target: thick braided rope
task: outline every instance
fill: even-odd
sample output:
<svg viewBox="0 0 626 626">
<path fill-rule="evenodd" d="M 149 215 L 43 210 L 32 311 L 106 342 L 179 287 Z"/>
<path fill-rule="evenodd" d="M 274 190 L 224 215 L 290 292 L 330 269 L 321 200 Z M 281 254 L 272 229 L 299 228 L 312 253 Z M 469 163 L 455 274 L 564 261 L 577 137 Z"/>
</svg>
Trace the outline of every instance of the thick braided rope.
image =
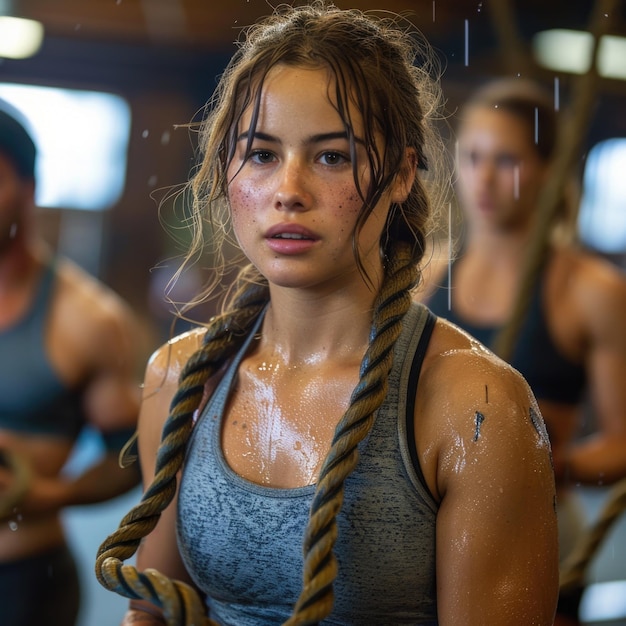
<svg viewBox="0 0 626 626">
<path fill-rule="evenodd" d="M 626 479 L 622 479 L 612 487 L 607 497 L 605 504 L 596 520 L 581 538 L 561 567 L 560 576 L 560 588 L 562 592 L 583 588 L 585 584 L 585 574 L 588 566 L 612 525 L 626 509 Z"/>
<path fill-rule="evenodd" d="M 410 307 L 411 299 L 409 290 L 414 284 L 417 277 L 417 269 L 407 250 L 401 249 L 390 261 L 387 271 L 387 278 L 375 303 L 370 345 L 362 361 L 359 382 L 352 395 L 350 406 L 337 426 L 331 448 L 323 464 L 311 508 L 311 513 L 304 540 L 304 556 L 303 589 L 295 607 L 294 613 L 284 626 L 299 626 L 316 624 L 331 612 L 333 603 L 332 585 L 337 573 L 337 563 L 332 551 L 337 537 L 336 516 L 342 506 L 344 482 L 357 463 L 358 457 L 357 445 L 366 437 L 372 426 L 374 412 L 381 406 L 387 393 L 388 375 L 392 365 L 394 344 L 401 331 L 402 319 Z"/>
<path fill-rule="evenodd" d="M 177 473 L 181 467 L 193 423 L 193 416 L 201 401 L 206 381 L 239 346 L 245 337 L 245 331 L 259 315 L 267 301 L 267 287 L 251 286 L 240 292 L 233 305 L 233 314 L 216 320 L 208 330 L 204 345 L 190 358 L 181 373 L 179 387 L 172 401 L 170 415 L 164 426 L 156 461 L 155 477 L 138 504 L 121 521 L 118 529 L 107 538 L 99 548 L 96 561 L 96 576 L 104 587 L 129 598 L 150 601 L 162 610 L 169 626 L 202 626 L 215 624 L 205 616 L 204 606 L 197 594 L 191 587 L 179 581 L 172 581 L 151 568 L 141 573 L 133 566 L 123 566 L 122 561 L 133 555 L 142 539 L 154 529 L 162 511 L 168 506 L 175 494 Z"/>
</svg>

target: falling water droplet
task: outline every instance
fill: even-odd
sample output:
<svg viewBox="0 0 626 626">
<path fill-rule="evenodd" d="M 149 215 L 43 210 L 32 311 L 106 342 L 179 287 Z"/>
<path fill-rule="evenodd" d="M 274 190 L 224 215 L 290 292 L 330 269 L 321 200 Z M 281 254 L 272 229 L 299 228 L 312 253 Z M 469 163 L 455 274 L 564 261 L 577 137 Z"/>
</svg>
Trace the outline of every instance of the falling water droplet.
<svg viewBox="0 0 626 626">
<path fill-rule="evenodd" d="M 12 520 L 8 523 L 10 530 L 15 531 L 19 530 L 18 529 L 18 523 Z"/>
</svg>

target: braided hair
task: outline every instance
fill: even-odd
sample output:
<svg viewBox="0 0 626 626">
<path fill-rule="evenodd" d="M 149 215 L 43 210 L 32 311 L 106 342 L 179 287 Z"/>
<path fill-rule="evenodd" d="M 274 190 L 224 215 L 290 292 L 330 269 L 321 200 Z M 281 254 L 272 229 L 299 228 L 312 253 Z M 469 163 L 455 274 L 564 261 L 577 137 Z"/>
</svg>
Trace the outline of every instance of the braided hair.
<svg viewBox="0 0 626 626">
<path fill-rule="evenodd" d="M 433 197 L 446 187 L 435 180 L 444 149 L 434 125 L 441 104 L 438 83 L 432 77 L 437 62 L 426 42 L 415 31 L 400 27 L 399 18 L 379 17 L 356 10 L 341 10 L 323 0 L 315 0 L 300 7 L 281 6 L 271 16 L 249 28 L 221 78 L 199 132 L 200 164 L 190 182 L 194 235 L 187 258 L 192 259 L 209 245 L 217 254 L 233 235 L 228 213 L 228 168 L 234 156 L 239 123 L 245 111 L 252 111 L 250 137 L 254 135 L 264 81 L 270 70 L 277 65 L 328 70 L 332 77 L 332 99 L 345 128 L 354 155 L 356 150 L 353 118 L 355 110 L 361 118 L 370 174 L 368 188 L 360 188 L 354 165 L 355 182 L 363 203 L 352 237 L 356 262 L 367 280 L 356 246 L 359 232 L 379 200 L 405 166 L 407 150 L 415 154 L 423 175 L 416 176 L 406 200 L 391 206 L 379 246 L 385 274 L 375 298 L 369 346 L 361 363 L 359 380 L 346 411 L 339 422 L 318 479 L 303 540 L 304 564 L 302 592 L 286 625 L 316 624 L 331 613 L 337 564 L 333 552 L 337 532 L 336 517 L 342 506 L 344 482 L 357 463 L 357 447 L 371 429 L 374 415 L 386 396 L 394 344 L 400 333 L 403 318 L 411 303 L 411 291 L 419 281 L 418 267 L 433 220 Z M 189 360 L 181 374 L 157 455 L 155 477 L 139 504 L 124 517 L 118 529 L 99 547 L 95 574 L 104 586 L 130 598 L 149 600 L 161 608 L 170 625 L 212 624 L 194 591 L 182 583 L 168 580 L 153 569 L 141 572 L 121 562 L 135 552 L 142 538 L 154 528 L 160 515 L 173 498 L 195 412 L 200 403 L 205 382 L 237 352 L 270 299 L 267 281 L 252 265 L 243 266 L 221 312 L 208 323 L 203 345 Z M 205 225 L 210 224 L 211 242 L 204 240 Z M 197 300 L 208 297 L 215 285 L 211 285 Z"/>
</svg>

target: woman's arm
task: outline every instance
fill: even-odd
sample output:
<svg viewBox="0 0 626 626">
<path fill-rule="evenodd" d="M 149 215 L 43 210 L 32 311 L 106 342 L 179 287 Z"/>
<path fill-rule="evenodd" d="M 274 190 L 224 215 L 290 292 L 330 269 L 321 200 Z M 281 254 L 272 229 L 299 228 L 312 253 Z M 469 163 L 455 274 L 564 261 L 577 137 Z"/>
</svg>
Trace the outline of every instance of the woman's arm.
<svg viewBox="0 0 626 626">
<path fill-rule="evenodd" d="M 586 363 L 590 389 L 590 398 L 596 431 L 588 437 L 578 439 L 555 460 L 557 470 L 571 482 L 580 482 L 587 485 L 610 484 L 626 476 L 626 361 L 626 280 L 622 272 L 610 264 L 591 257 L 583 257 L 579 264 L 579 269 L 570 280 L 575 296 L 574 302 L 586 331 Z"/>
<path fill-rule="evenodd" d="M 555 491 L 549 444 L 541 416 L 528 386 L 518 373 L 490 354 L 474 349 L 451 351 L 440 358 L 428 379 L 429 399 L 424 405 L 435 447 L 425 456 L 433 487 L 441 499 L 437 522 L 437 587 L 439 622 L 443 626 L 520 626 L 552 626 L 558 594 L 558 544 L 555 505 Z"/>
<path fill-rule="evenodd" d="M 138 445 L 144 489 L 148 488 L 154 479 L 156 459 L 161 439 L 162 430 L 169 413 L 170 404 L 178 386 L 178 379 L 183 366 L 191 355 L 200 346 L 202 335 L 200 331 L 192 331 L 166 344 L 156 351 L 149 361 L 146 373 L 138 425 Z M 177 491 L 172 501 L 162 513 L 157 525 L 149 535 L 144 538 L 137 552 L 136 564 L 139 572 L 149 568 L 157 570 L 168 577 L 191 584 L 190 578 L 181 559 L 177 546 L 176 527 Z M 139 601 L 131 601 L 131 608 L 124 618 L 123 626 L 136 623 L 149 625 L 164 624 L 160 611 L 150 603 Z"/>
</svg>

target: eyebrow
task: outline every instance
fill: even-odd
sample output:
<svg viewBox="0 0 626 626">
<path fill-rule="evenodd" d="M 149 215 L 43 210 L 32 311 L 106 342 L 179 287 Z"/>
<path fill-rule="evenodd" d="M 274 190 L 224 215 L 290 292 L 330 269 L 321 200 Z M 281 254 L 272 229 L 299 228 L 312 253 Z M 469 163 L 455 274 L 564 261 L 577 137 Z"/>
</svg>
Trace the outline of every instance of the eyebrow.
<svg viewBox="0 0 626 626">
<path fill-rule="evenodd" d="M 331 140 L 340 139 L 348 140 L 348 134 L 344 131 L 336 131 L 338 132 L 323 133 L 310 136 L 306 141 L 306 143 L 319 143 Z M 273 143 L 281 143 L 277 137 L 263 132 L 255 131 L 253 137 L 256 139 Z M 243 131 L 237 138 L 237 142 L 248 140 L 250 135 L 249 131 Z M 361 139 L 355 138 L 357 143 L 363 143 Z"/>
</svg>

